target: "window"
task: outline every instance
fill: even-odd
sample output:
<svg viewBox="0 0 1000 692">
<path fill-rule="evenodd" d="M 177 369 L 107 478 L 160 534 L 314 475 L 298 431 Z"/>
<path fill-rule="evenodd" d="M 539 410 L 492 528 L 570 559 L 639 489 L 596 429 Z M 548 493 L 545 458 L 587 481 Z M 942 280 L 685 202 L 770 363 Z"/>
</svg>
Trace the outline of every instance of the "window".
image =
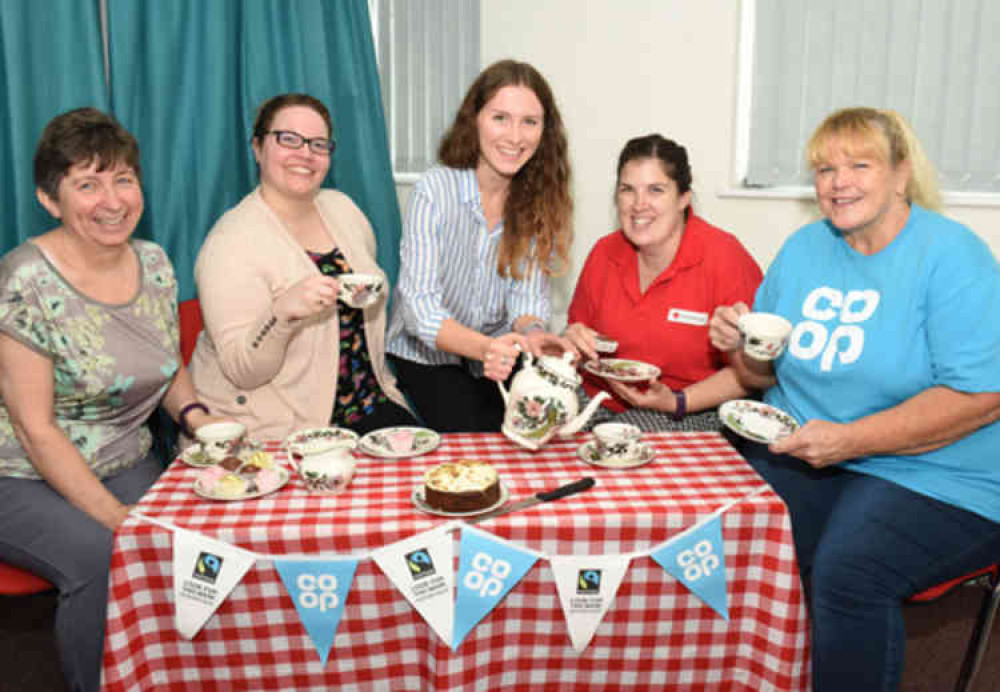
<svg viewBox="0 0 1000 692">
<path fill-rule="evenodd" d="M 742 11 L 740 120 L 738 127 L 736 178 L 746 188 L 766 191 L 812 184 L 803 153 L 809 135 L 826 115 L 841 107 L 864 105 L 896 109 L 911 122 L 939 174 L 948 202 L 997 203 L 1000 187 L 1000 95 L 1000 44 L 992 35 L 992 28 L 1000 24 L 1000 4 L 990 0 L 878 0 L 808 0 L 800 3 L 781 0 L 744 0 Z"/>
<path fill-rule="evenodd" d="M 413 179 L 436 162 L 436 153 L 439 140 L 451 122 L 465 92 L 480 70 L 480 0 L 369 0 L 393 167 L 397 180 Z"/>
</svg>

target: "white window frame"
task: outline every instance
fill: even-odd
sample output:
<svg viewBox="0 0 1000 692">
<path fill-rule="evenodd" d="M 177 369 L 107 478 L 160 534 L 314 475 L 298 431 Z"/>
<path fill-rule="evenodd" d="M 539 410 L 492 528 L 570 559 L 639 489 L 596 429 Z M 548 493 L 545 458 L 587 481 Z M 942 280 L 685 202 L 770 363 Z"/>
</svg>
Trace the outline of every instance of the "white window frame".
<svg viewBox="0 0 1000 692">
<path fill-rule="evenodd" d="M 756 31 L 755 21 L 756 13 L 756 0 L 741 0 L 740 15 L 740 29 L 738 53 L 737 96 L 735 119 L 731 178 L 727 187 L 719 193 L 721 197 L 768 199 L 815 199 L 814 188 L 807 186 L 748 187 L 743 182 L 747 177 L 750 145 L 751 110 L 753 87 L 753 66 Z M 942 189 L 942 200 L 945 205 L 952 206 L 987 207 L 1000 207 L 1000 193 L 949 191 Z"/>
<path fill-rule="evenodd" d="M 391 112 L 398 104 L 382 102 L 385 114 L 387 135 L 394 180 L 398 184 L 413 184 L 423 175 L 424 171 L 400 171 L 396 169 L 397 153 L 397 143 L 394 130 L 394 124 L 396 113 Z M 379 0 L 368 0 L 369 12 L 372 25 L 372 35 L 381 78 L 383 56 L 380 53 L 382 19 L 380 15 Z M 477 68 L 474 74 L 464 76 L 455 75 L 456 79 L 462 80 L 462 84 L 452 84 L 461 99 L 469 85 L 481 68 L 481 57 L 477 54 L 476 59 Z M 438 32 L 433 35 L 424 37 L 429 41 L 441 41 L 445 38 Z M 447 119 L 449 123 L 460 105 L 460 101 L 455 103 Z M 475 26 L 476 36 L 475 46 L 480 46 L 480 26 Z M 436 159 L 436 142 L 433 152 L 428 152 L 429 162 L 433 163 Z M 425 0 L 405 0 L 411 3 L 419 3 Z M 391 43 L 395 39 L 390 33 L 389 39 Z"/>
</svg>

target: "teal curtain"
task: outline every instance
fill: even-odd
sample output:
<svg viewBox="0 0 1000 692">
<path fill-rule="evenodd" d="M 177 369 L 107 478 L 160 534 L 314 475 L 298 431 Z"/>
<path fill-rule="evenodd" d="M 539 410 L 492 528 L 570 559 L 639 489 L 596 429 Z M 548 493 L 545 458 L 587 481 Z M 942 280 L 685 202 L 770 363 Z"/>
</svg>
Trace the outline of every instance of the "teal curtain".
<svg viewBox="0 0 1000 692">
<path fill-rule="evenodd" d="M 38 235 L 58 224 L 42 209 L 35 196 L 33 177 L 33 157 L 38 138 L 48 121 L 57 114 L 80 106 L 93 106 L 106 111 L 108 107 L 98 6 L 98 0 L 0 0 L 0 167 L 0 254 L 6 253 L 29 237 Z"/>
<path fill-rule="evenodd" d="M 379 247 L 378 262 L 394 281 L 396 276 L 401 222 L 390 165 L 374 50 L 366 0 L 210 0 L 179 0 L 137 3 L 133 0 L 108 0 L 112 107 L 118 118 L 138 137 L 142 151 L 147 211 L 140 233 L 161 243 L 171 256 L 181 284 L 181 300 L 194 296 L 193 264 L 202 240 L 215 220 L 256 185 L 257 173 L 249 143 L 255 110 L 262 101 L 282 92 L 305 91 L 322 100 L 331 110 L 338 145 L 328 182 L 352 198 L 366 214 L 375 229 Z"/>
</svg>

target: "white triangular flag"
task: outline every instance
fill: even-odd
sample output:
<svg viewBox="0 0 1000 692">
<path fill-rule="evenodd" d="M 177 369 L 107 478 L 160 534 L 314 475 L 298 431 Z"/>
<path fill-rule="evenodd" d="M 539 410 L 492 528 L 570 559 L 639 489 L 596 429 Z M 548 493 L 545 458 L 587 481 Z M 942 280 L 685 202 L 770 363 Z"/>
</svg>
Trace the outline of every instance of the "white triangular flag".
<svg viewBox="0 0 1000 692">
<path fill-rule="evenodd" d="M 192 639 L 255 562 L 255 554 L 200 534 L 178 528 L 173 531 L 173 576 L 175 607 L 175 625 L 179 633 L 187 639 Z"/>
<path fill-rule="evenodd" d="M 550 561 L 573 647 L 577 652 L 581 652 L 587 647 L 609 607 L 628 568 L 630 557 L 618 555 L 598 556 L 557 556 L 551 556 Z"/>
<path fill-rule="evenodd" d="M 445 525 L 373 551 L 372 557 L 378 566 L 421 615 L 445 644 L 450 645 L 453 628 L 453 612 L 454 556 L 453 539 Z"/>
</svg>

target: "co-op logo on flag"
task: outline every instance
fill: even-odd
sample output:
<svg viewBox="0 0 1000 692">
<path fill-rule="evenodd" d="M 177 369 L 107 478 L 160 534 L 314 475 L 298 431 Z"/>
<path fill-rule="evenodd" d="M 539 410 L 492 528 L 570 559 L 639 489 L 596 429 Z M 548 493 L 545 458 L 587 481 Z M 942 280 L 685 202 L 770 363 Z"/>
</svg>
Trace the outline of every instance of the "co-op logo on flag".
<svg viewBox="0 0 1000 692">
<path fill-rule="evenodd" d="M 435 574 L 435 569 L 434 564 L 429 552 L 426 548 L 422 548 L 406 554 L 404 557 L 406 564 L 413 579 L 415 580 Z"/>
<path fill-rule="evenodd" d="M 193 571 L 193 578 L 213 584 L 214 584 L 219 576 L 223 562 L 223 558 L 213 554 L 205 552 L 200 552 Z"/>
<path fill-rule="evenodd" d="M 311 609 L 317 609 L 321 612 L 336 609 L 339 605 L 339 597 L 336 592 L 338 585 L 338 579 L 333 575 L 324 573 L 318 574 L 303 573 L 297 577 L 296 584 L 299 590 L 298 603 L 302 608 Z"/>
<path fill-rule="evenodd" d="M 592 594 L 600 592 L 601 578 L 601 570 L 597 569 L 583 569 L 578 571 L 577 584 L 577 594 Z"/>
<path fill-rule="evenodd" d="M 510 574 L 512 570 L 512 566 L 510 562 L 479 551 L 472 559 L 470 568 L 464 579 L 464 586 L 472 591 L 477 592 L 480 597 L 490 597 L 497 596 L 503 591 L 504 581 Z"/>
</svg>

